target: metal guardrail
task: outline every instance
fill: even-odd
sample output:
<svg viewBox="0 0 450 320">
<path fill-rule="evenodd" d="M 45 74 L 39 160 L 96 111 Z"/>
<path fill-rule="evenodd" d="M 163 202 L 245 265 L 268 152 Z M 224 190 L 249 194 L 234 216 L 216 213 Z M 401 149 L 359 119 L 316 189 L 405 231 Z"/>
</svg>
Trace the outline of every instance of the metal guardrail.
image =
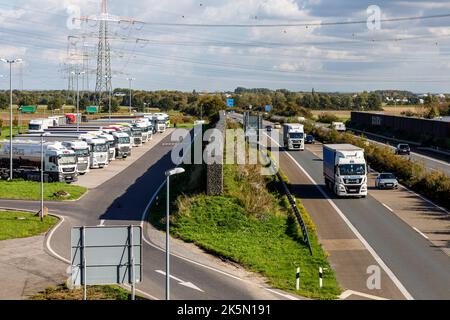
<svg viewBox="0 0 450 320">
<path fill-rule="evenodd" d="M 275 171 L 276 175 L 282 186 L 284 192 L 287 197 L 290 204 L 293 210 L 297 220 L 301 228 L 303 236 L 303 239 L 307 246 L 312 257 L 313 254 L 306 226 L 299 210 L 291 193 L 288 188 L 279 171 L 271 157 L 267 157 L 271 165 Z"/>
</svg>

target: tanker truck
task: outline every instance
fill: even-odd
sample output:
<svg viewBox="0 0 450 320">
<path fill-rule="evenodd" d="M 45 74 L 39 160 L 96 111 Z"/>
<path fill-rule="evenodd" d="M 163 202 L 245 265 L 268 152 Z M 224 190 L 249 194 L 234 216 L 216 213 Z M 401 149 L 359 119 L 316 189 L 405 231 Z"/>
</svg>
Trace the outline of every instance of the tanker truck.
<svg viewBox="0 0 450 320">
<path fill-rule="evenodd" d="M 44 179 L 45 182 L 65 182 L 69 183 L 77 181 L 77 157 L 74 151 L 66 148 L 59 142 L 44 142 L 43 147 Z M 40 181 L 41 173 L 41 143 L 36 141 L 19 141 L 13 141 L 13 177 L 20 178 L 27 180 Z M 0 141 L 0 175 L 3 180 L 9 178 L 10 162 L 10 145 L 9 141 Z"/>
</svg>

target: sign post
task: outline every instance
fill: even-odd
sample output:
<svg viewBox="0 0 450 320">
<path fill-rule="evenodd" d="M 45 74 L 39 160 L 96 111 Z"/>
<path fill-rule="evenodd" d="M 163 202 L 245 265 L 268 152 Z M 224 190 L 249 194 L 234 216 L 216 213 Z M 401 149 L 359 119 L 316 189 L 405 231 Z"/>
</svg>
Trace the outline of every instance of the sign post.
<svg viewBox="0 0 450 320">
<path fill-rule="evenodd" d="M 71 286 L 83 286 L 83 300 L 86 300 L 87 285 L 127 284 L 131 284 L 131 296 L 134 301 L 135 297 L 135 284 L 140 282 L 142 278 L 142 228 L 139 226 L 105 226 L 87 227 L 85 226 L 72 228 L 71 237 Z"/>
</svg>

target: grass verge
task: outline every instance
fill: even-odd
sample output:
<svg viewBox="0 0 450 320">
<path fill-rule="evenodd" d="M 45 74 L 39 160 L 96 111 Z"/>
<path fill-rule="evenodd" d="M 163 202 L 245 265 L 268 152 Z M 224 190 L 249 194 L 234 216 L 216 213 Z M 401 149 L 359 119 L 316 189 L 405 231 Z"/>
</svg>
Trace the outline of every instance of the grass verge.
<svg viewBox="0 0 450 320">
<path fill-rule="evenodd" d="M 35 200 L 40 200 L 40 182 L 18 180 L 8 181 L 2 180 L 0 183 L 0 198 L 5 199 Z M 86 188 L 79 186 L 71 185 L 64 183 L 44 183 L 44 200 L 54 200 L 58 201 L 65 200 L 75 200 L 81 197 L 87 190 Z M 61 197 L 54 194 L 59 191 L 64 191 L 70 195 L 67 197 Z"/>
<path fill-rule="evenodd" d="M 127 290 L 121 287 L 113 285 L 106 285 L 102 286 L 87 286 L 87 292 L 86 294 L 87 300 L 129 300 L 131 293 Z M 55 287 L 50 287 L 39 293 L 30 297 L 29 300 L 82 300 L 82 289 L 78 288 L 71 290 L 67 288 L 64 284 L 62 284 Z M 136 295 L 136 300 L 147 300 L 144 298 Z"/>
<path fill-rule="evenodd" d="M 41 234 L 49 230 L 52 226 L 56 224 L 58 220 L 57 218 L 52 216 L 45 216 L 42 223 L 39 217 L 31 213 L 10 211 L 0 211 L 0 240 L 4 240 L 18 238 L 22 238 L 29 237 Z"/>
</svg>

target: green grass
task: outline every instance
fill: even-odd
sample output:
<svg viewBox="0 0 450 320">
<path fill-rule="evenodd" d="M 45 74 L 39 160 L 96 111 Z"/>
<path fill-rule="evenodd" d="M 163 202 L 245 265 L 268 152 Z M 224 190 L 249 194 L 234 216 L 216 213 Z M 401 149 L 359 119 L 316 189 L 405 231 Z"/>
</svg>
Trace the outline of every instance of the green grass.
<svg viewBox="0 0 450 320">
<path fill-rule="evenodd" d="M 2 133 L 0 137 L 0 140 L 9 139 L 10 136 L 9 131 L 9 126 L 5 127 L 2 127 Z M 26 133 L 28 129 L 28 126 L 21 126 L 20 128 L 20 132 L 22 133 Z M 13 127 L 13 137 L 19 133 L 19 128 L 17 127 Z"/>
<path fill-rule="evenodd" d="M 0 199 L 9 199 L 32 200 L 40 200 L 40 182 L 17 180 L 10 181 L 2 180 L 0 182 Z M 74 200 L 79 198 L 86 192 L 86 188 L 79 186 L 71 185 L 64 183 L 44 183 L 44 200 Z M 54 193 L 61 190 L 70 194 L 70 196 L 66 198 L 54 196 Z"/>
<path fill-rule="evenodd" d="M 30 213 L 10 211 L 0 211 L 0 240 L 4 240 L 18 238 L 22 238 L 29 237 L 44 233 L 50 229 L 58 220 L 58 219 L 52 216 L 45 216 L 42 223 L 39 217 L 35 215 Z M 24 219 L 16 219 L 19 217 Z"/>
<path fill-rule="evenodd" d="M 87 300 L 129 300 L 130 292 L 121 287 L 114 285 L 104 285 L 102 286 L 87 286 L 87 290 L 86 295 Z M 30 297 L 29 300 L 82 300 L 82 289 L 78 288 L 70 290 L 64 285 L 57 285 L 59 286 L 47 288 L 43 291 L 37 294 Z M 136 300 L 147 300 L 137 295 L 136 295 Z"/>
<path fill-rule="evenodd" d="M 267 278 L 271 286 L 312 298 L 323 299 L 334 299 L 341 292 L 325 253 L 318 242 L 313 225 L 308 215 L 306 220 L 313 252 L 313 257 L 304 243 L 295 219 L 291 213 L 285 197 L 277 193 L 275 177 L 264 180 L 267 185 L 260 189 L 265 201 L 254 197 L 255 190 L 250 187 L 261 183 L 255 172 L 238 173 L 238 165 L 224 165 L 224 177 L 225 195 L 214 197 L 201 194 L 186 196 L 179 196 L 178 200 L 171 199 L 176 214 L 171 217 L 171 230 L 173 235 L 185 241 L 193 243 L 211 253 L 238 263 L 255 272 L 259 272 Z M 150 222 L 159 228 L 164 228 L 165 196 L 164 190 L 160 195 L 158 201 L 151 207 Z M 320 290 L 318 282 L 318 267 L 327 268 L 324 274 L 324 286 Z M 301 268 L 300 291 L 295 291 L 295 274 L 297 266 Z M 179 194 L 183 191 L 181 187 L 171 190 L 172 195 Z M 297 202 L 303 215 L 307 215 L 306 210 Z M 174 186 L 181 184 L 188 185 L 187 181 L 178 181 Z M 259 209 L 251 213 L 248 208 L 255 208 Z"/>
</svg>

